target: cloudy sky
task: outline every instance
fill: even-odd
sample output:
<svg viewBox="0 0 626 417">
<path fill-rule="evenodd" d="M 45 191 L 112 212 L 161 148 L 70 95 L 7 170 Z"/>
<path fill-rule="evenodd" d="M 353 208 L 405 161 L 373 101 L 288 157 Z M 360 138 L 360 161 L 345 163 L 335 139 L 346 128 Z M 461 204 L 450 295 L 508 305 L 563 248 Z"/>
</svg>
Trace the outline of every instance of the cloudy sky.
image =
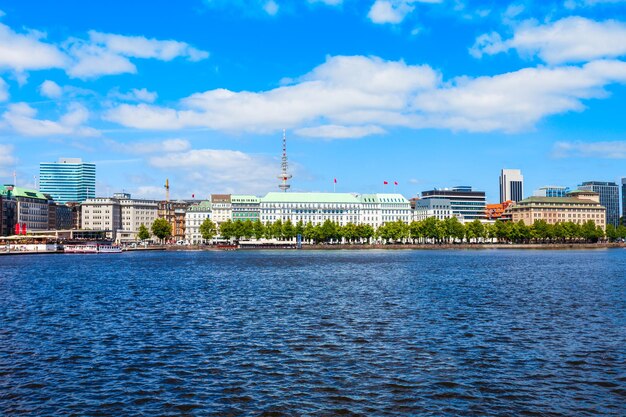
<svg viewBox="0 0 626 417">
<path fill-rule="evenodd" d="M 278 189 L 282 128 L 287 131 L 293 191 L 332 191 L 335 177 L 338 192 L 383 192 L 383 180 L 400 184 L 385 191 L 398 191 L 409 197 L 433 187 L 468 185 L 487 191 L 489 200 L 496 201 L 500 168 L 521 168 L 526 178 L 526 195 L 539 186 L 551 184 L 574 187 L 584 180 L 617 180 L 626 174 L 626 0 L 497 1 L 445 0 L 294 0 L 82 1 L 9 0 L 1 3 L 0 22 L 0 182 L 10 183 L 15 170 L 18 185 L 35 186 L 39 162 L 74 156 L 97 163 L 99 196 L 123 190 L 142 197 L 163 198 L 165 178 L 169 178 L 173 197 L 186 198 L 224 192 L 264 194 Z"/>
</svg>

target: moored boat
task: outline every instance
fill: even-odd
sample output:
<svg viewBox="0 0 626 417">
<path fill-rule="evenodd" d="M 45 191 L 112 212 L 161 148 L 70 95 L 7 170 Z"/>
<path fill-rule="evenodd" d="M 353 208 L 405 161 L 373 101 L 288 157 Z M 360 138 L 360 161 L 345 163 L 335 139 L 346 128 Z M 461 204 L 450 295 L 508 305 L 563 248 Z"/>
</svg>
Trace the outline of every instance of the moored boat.
<svg viewBox="0 0 626 417">
<path fill-rule="evenodd" d="M 79 244 L 64 244 L 64 252 L 67 253 L 90 254 L 97 253 L 122 253 L 122 248 L 116 245 L 111 244 L 107 243 L 104 244 L 100 243 L 83 243 Z"/>
</svg>

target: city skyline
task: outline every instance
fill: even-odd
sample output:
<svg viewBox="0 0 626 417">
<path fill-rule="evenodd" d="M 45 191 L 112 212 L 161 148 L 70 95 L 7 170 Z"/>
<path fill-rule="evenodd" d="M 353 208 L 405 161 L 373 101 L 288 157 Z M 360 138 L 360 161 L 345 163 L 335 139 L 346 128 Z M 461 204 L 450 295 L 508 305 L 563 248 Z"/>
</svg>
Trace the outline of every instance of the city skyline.
<svg viewBox="0 0 626 417">
<path fill-rule="evenodd" d="M 277 190 L 276 176 L 280 171 L 282 129 L 286 128 L 292 191 L 333 191 L 335 177 L 337 192 L 397 192 L 410 198 L 425 190 L 466 185 L 487 192 L 487 202 L 498 202 L 498 173 L 511 166 L 524 172 L 525 197 L 540 187 L 553 184 L 574 188 L 584 181 L 619 181 L 625 176 L 626 128 L 620 122 L 620 110 L 626 104 L 625 13 L 622 2 L 514 2 L 499 6 L 445 1 L 278 1 L 200 2 L 172 8 L 165 2 L 154 2 L 149 19 L 142 19 L 146 6 L 117 2 L 70 7 L 70 3 L 42 4 L 35 8 L 16 2 L 3 5 L 0 21 L 0 40 L 12 48 L 0 47 L 0 183 L 11 183 L 15 170 L 19 186 L 35 188 L 39 163 L 70 155 L 98 165 L 97 195 L 106 195 L 125 190 L 138 197 L 163 199 L 165 178 L 172 182 L 172 198 L 206 197 L 211 193 L 249 193 L 258 195 Z"/>
</svg>

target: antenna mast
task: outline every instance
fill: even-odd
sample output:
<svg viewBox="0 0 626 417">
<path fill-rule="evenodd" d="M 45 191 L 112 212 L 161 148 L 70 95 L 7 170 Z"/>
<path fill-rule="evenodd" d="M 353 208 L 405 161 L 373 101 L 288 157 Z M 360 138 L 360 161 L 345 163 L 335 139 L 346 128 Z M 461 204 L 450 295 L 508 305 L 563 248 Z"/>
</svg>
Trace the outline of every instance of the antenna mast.
<svg viewBox="0 0 626 417">
<path fill-rule="evenodd" d="M 290 184 L 288 184 L 288 180 L 292 178 L 292 175 L 288 173 L 288 163 L 286 147 L 286 132 L 283 128 L 282 149 L 282 156 L 281 165 L 282 171 L 278 178 L 283 182 L 277 186 L 284 192 L 285 192 L 290 188 Z"/>
</svg>

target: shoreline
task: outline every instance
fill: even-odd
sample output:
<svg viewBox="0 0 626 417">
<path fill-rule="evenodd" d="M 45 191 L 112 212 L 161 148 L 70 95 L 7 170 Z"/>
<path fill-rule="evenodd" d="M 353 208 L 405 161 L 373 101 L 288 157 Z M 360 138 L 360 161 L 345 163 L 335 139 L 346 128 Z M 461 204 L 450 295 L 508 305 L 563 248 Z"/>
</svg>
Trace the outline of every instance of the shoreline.
<svg viewBox="0 0 626 417">
<path fill-rule="evenodd" d="M 626 243 L 593 243 L 527 244 L 468 244 L 416 244 L 366 245 L 332 245 L 328 244 L 308 245 L 303 245 L 301 250 L 310 251 L 326 251 L 349 250 L 357 251 L 368 250 L 417 250 L 426 251 L 449 250 L 481 251 L 488 250 L 594 250 L 617 249 L 626 249 Z M 204 252 L 229 251 L 215 247 L 207 246 L 152 246 L 154 247 L 128 249 L 123 252 L 149 252 L 153 251 L 192 252 Z M 66 254 L 62 251 L 15 251 L 13 252 L 0 252 L 0 256 L 23 255 L 43 255 Z M 237 251 L 256 251 L 299 250 L 295 248 L 251 247 L 247 248 L 238 248 Z"/>
</svg>

